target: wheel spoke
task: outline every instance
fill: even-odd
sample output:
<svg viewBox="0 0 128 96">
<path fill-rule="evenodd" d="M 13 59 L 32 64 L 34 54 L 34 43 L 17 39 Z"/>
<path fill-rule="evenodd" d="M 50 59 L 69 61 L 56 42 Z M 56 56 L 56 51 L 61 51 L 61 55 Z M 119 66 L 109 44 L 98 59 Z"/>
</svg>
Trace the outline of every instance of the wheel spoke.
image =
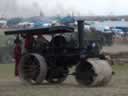
<svg viewBox="0 0 128 96">
<path fill-rule="evenodd" d="M 27 54 L 29 55 L 25 55 L 21 60 L 21 62 L 20 66 L 21 64 L 20 69 L 21 71 L 20 72 L 21 76 L 20 74 L 21 79 L 22 79 L 27 82 L 32 84 L 33 83 L 41 83 L 42 79 L 43 81 L 45 76 L 46 76 L 47 70 L 43 68 L 47 68 L 46 65 L 46 64 L 43 57 L 38 54 Z"/>
</svg>

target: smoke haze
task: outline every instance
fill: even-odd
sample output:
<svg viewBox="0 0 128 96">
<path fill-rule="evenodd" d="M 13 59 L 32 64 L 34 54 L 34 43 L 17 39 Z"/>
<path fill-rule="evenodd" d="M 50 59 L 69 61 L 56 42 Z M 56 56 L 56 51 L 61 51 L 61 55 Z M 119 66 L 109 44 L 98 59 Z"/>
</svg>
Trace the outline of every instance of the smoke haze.
<svg viewBox="0 0 128 96">
<path fill-rule="evenodd" d="M 21 17 L 38 16 L 40 13 L 40 11 L 46 15 L 46 16 L 61 15 L 73 14 L 72 13 L 75 15 L 127 15 L 128 13 L 128 5 L 127 7 L 128 1 L 126 0 L 0 0 L 0 16 L 9 17 Z"/>
</svg>

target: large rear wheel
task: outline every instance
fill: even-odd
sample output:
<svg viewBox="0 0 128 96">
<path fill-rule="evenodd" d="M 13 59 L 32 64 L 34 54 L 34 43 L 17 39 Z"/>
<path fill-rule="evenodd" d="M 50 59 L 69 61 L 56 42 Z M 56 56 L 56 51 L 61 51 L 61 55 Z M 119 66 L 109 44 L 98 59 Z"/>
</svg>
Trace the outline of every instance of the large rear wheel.
<svg viewBox="0 0 128 96">
<path fill-rule="evenodd" d="M 31 55 L 30 53 L 22 57 L 19 67 L 19 72 L 21 80 L 25 83 L 35 84 L 39 84 L 43 82 L 42 81 L 46 78 L 47 72 L 47 65 L 44 58 L 42 58 L 44 57 L 38 54 L 32 53 Z"/>
</svg>

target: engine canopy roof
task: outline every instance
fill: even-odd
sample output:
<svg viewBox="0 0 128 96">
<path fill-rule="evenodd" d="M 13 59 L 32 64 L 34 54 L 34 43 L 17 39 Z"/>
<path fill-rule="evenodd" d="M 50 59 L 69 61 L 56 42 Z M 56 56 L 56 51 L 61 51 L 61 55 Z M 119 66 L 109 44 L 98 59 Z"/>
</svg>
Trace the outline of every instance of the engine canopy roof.
<svg viewBox="0 0 128 96">
<path fill-rule="evenodd" d="M 74 32 L 74 28 L 67 26 L 53 26 L 51 27 L 39 28 L 25 29 L 15 30 L 17 29 L 13 30 L 5 31 L 5 35 L 10 35 L 23 34 L 33 35 L 46 34 L 50 34 L 48 35 L 52 34 L 63 33 L 67 33 Z"/>
</svg>

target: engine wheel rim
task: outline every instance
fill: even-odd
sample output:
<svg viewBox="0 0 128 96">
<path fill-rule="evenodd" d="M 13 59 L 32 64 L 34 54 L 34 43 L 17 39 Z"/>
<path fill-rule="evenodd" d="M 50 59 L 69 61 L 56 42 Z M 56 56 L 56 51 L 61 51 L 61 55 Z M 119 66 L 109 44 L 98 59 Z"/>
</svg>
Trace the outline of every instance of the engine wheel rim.
<svg viewBox="0 0 128 96">
<path fill-rule="evenodd" d="M 46 78 L 47 72 L 47 64 L 44 58 L 44 57 L 39 54 L 34 53 L 31 53 L 27 54 L 23 56 L 22 56 L 19 66 L 19 76 L 22 82 L 26 84 L 41 84 L 43 80 L 47 79 Z"/>
<path fill-rule="evenodd" d="M 24 80 L 30 83 L 36 83 L 36 80 L 40 72 L 40 65 L 36 57 L 35 57 L 31 55 L 30 56 L 29 58 L 29 54 L 28 56 L 26 56 L 22 59 L 26 60 L 21 64 L 21 68 L 22 76 Z"/>
</svg>

